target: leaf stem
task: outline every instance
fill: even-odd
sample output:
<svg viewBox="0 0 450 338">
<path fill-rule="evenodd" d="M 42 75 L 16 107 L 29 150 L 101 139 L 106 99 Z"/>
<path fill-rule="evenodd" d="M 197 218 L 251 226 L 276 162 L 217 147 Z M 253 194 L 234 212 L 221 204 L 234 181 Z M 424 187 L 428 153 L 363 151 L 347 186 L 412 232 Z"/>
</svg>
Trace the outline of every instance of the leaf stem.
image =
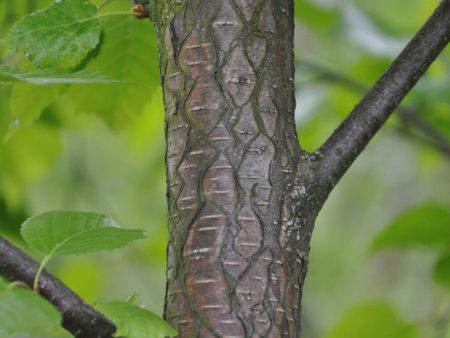
<svg viewBox="0 0 450 338">
<path fill-rule="evenodd" d="M 25 283 L 21 281 L 14 281 L 10 283 L 7 286 L 7 288 L 11 290 L 12 289 L 20 287 L 24 288 L 29 289 L 29 286 Z"/>
<path fill-rule="evenodd" d="M 131 16 L 136 16 L 136 13 L 130 12 L 105 12 L 107 13 L 102 13 L 95 16 L 89 19 L 94 19 L 112 16 L 118 16 L 122 15 Z"/>
<path fill-rule="evenodd" d="M 44 257 L 40 263 L 40 264 L 37 271 L 36 272 L 33 283 L 33 291 L 37 293 L 39 292 L 38 288 L 39 288 L 38 284 L 40 276 L 45 267 L 48 263 L 50 259 L 51 259 L 53 255 L 53 250 L 52 252 Z"/>
</svg>

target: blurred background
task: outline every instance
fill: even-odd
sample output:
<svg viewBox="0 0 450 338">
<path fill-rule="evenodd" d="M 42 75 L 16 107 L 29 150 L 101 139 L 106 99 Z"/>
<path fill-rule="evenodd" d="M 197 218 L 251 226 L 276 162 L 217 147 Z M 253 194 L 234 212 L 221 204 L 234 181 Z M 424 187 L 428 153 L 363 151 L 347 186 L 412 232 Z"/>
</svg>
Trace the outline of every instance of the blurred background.
<svg viewBox="0 0 450 338">
<path fill-rule="evenodd" d="M 104 29 L 100 46 L 81 67 L 94 69 L 115 78 L 139 83 L 135 85 L 32 86 L 27 84 L 0 85 L 0 192 L 0 232 L 20 246 L 19 226 L 26 218 L 48 210 L 67 209 L 101 212 L 111 216 L 125 227 L 145 229 L 148 238 L 120 251 L 55 259 L 49 269 L 88 301 L 101 297 L 125 299 L 136 290 L 139 301 L 158 314 L 162 312 L 165 285 L 166 215 L 164 154 L 164 116 L 159 79 L 157 47 L 151 23 L 125 17 L 101 19 Z M 303 338 L 450 338 L 450 48 L 447 48 L 335 189 L 318 217 L 313 237 L 310 264 L 303 300 Z M 300 142 L 305 149 L 312 151 L 319 146 L 361 98 L 367 87 L 374 83 L 437 6 L 439 0 L 296 0 L 296 48 L 297 118 Z M 49 4 L 50 0 L 0 1 L 0 40 L 18 18 Z M 0 46 L 0 64 L 33 69 L 24 58 Z M 103 11 L 129 10 L 130 4 L 125 0 L 114 0 Z"/>
</svg>

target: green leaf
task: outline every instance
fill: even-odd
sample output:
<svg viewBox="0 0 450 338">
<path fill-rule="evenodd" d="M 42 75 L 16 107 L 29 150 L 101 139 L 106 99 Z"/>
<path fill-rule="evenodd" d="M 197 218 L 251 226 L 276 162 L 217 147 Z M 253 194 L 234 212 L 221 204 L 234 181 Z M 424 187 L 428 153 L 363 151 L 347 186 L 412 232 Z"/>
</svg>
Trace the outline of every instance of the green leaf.
<svg viewBox="0 0 450 338">
<path fill-rule="evenodd" d="M 327 338 L 412 338 L 417 337 L 417 329 L 415 325 L 406 323 L 401 320 L 389 304 L 378 302 L 361 305 L 347 312 L 342 319 L 331 331 L 326 337 Z"/>
<path fill-rule="evenodd" d="M 433 204 L 425 204 L 408 209 L 393 219 L 391 223 L 377 236 L 372 244 L 372 250 L 376 251 L 382 249 L 390 247 L 395 248 L 428 247 L 440 248 L 445 247 L 450 247 L 450 207 Z"/>
<path fill-rule="evenodd" d="M 10 108 L 11 118 L 13 122 L 13 127 L 17 127 L 30 124 L 32 122 L 40 116 L 42 110 L 52 103 L 60 94 L 60 88 L 57 86 L 37 86 L 29 84 L 14 84 L 10 100 Z"/>
<path fill-rule="evenodd" d="M 78 113 L 95 113 L 102 118 L 114 129 L 122 129 L 127 126 L 144 111 L 146 105 L 151 99 L 155 91 L 160 91 L 160 83 L 156 35 L 150 23 L 137 20 L 132 17 L 109 17 L 102 21 L 103 32 L 101 44 L 97 52 L 87 64 L 86 68 L 108 74 L 117 79 L 137 83 L 137 86 L 109 86 L 105 85 L 97 86 L 91 85 L 71 87 L 62 98 L 64 105 L 70 103 Z"/>
<path fill-rule="evenodd" d="M 117 80 L 95 71 L 85 69 L 75 72 L 69 73 L 64 71 L 53 69 L 45 69 L 45 70 L 29 72 L 6 66 L 0 66 L 0 82 L 12 83 L 17 82 L 23 82 L 38 85 L 72 84 L 105 84 L 124 83 L 124 81 Z"/>
<path fill-rule="evenodd" d="M 97 7 L 86 0 L 56 0 L 46 8 L 35 12 L 24 17 L 12 27 L 6 38 L 6 42 L 10 48 L 24 53 L 29 60 L 36 66 L 42 68 L 53 68 L 66 69 L 75 67 L 86 57 L 88 53 L 96 47 L 99 41 L 101 29 L 97 14 Z"/>
<path fill-rule="evenodd" d="M 435 265 L 433 277 L 434 277 L 435 281 L 449 288 L 450 288 L 450 252 L 448 252 L 440 257 Z"/>
<path fill-rule="evenodd" d="M 155 338 L 174 337 L 177 335 L 177 331 L 165 321 L 153 313 L 132 303 L 113 300 L 101 300 L 95 305 L 99 311 L 103 313 L 117 325 L 116 337 L 136 338 Z"/>
<path fill-rule="evenodd" d="M 24 239 L 30 247 L 48 256 L 56 254 L 66 255 L 75 254 L 82 254 L 100 250 L 108 250 L 122 247 L 133 241 L 144 238 L 143 230 L 135 230 L 123 229 L 113 220 L 105 215 L 89 212 L 67 211 L 50 211 L 28 219 L 21 225 L 21 233 Z"/>
<path fill-rule="evenodd" d="M 0 337 L 11 338 L 42 338 L 46 337 L 51 338 L 67 338 L 72 336 L 60 327 L 62 319 L 60 314 L 52 305 L 36 294 L 27 289 L 19 288 L 0 288 Z"/>
</svg>

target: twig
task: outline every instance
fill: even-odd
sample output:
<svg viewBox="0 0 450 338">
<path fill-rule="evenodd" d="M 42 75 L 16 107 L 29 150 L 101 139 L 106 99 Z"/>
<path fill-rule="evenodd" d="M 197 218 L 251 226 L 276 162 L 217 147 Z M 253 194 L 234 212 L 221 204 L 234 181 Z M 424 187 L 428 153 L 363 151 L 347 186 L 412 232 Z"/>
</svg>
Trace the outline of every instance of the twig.
<svg viewBox="0 0 450 338">
<path fill-rule="evenodd" d="M 107 318 L 85 302 L 76 294 L 61 282 L 61 281 L 44 270 L 39 280 L 39 294 L 45 298 L 57 308 L 61 313 L 63 317 L 63 321 L 62 325 L 76 337 L 85 338 L 111 338 L 116 329 L 115 325 Z M 32 289 L 33 284 L 33 280 L 39 265 L 28 255 L 8 241 L 4 238 L 0 236 L 0 274 L 9 280 L 22 282 Z"/>
<path fill-rule="evenodd" d="M 419 140 L 424 142 L 428 145 L 433 147 L 447 157 L 450 158 L 450 140 L 443 135 L 439 130 L 434 127 L 416 112 L 414 108 L 399 106 L 396 111 L 400 118 L 401 122 L 405 125 L 411 125 L 424 135 L 426 137 Z M 319 74 L 319 80 L 324 80 L 337 83 L 358 92 L 366 92 L 369 88 L 363 84 L 337 72 L 310 61 L 303 60 L 299 61 L 299 66 L 304 66 L 318 72 Z M 404 129 L 400 128 L 397 131 L 404 133 Z"/>
<path fill-rule="evenodd" d="M 318 151 L 321 155 L 320 171 L 323 187 L 323 199 L 325 199 L 334 186 L 339 180 L 396 108 L 402 100 L 449 42 L 450 36 L 450 0 L 443 0 L 432 15 L 421 29 L 405 48 L 382 77 L 377 82 L 350 114 Z"/>
</svg>

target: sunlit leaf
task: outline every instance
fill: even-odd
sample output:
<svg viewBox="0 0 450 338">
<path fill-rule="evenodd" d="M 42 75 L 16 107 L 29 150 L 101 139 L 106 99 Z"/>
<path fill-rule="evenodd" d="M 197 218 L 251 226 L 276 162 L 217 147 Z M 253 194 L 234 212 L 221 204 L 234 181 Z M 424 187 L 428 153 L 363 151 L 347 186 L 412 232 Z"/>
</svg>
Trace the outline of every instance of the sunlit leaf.
<svg viewBox="0 0 450 338">
<path fill-rule="evenodd" d="M 113 300 L 101 300 L 96 305 L 97 308 L 115 323 L 117 330 L 115 334 L 116 337 L 137 338 L 155 338 L 174 337 L 177 335 L 177 331 L 165 321 L 153 313 L 132 303 Z"/>
<path fill-rule="evenodd" d="M 83 69 L 79 71 L 70 73 L 54 69 L 47 69 L 39 71 L 24 71 L 14 68 L 0 65 L 0 82 L 12 83 L 17 82 L 23 82 L 38 85 L 70 84 L 100 84 L 123 83 L 123 81 L 120 81 L 95 71 Z"/>
<path fill-rule="evenodd" d="M 137 20 L 131 17 L 112 17 L 102 20 L 103 31 L 101 44 L 99 50 L 88 63 L 86 68 L 108 74 L 118 80 L 133 82 L 138 85 L 119 85 L 115 86 L 105 85 L 98 85 L 74 86 L 69 89 L 62 99 L 65 104 L 72 104 L 77 112 L 99 114 L 113 129 L 122 129 L 131 123 L 135 117 L 140 115 L 143 111 L 147 102 L 151 99 L 155 90 L 161 90 L 160 86 L 156 35 L 150 23 Z"/>
<path fill-rule="evenodd" d="M 68 338 L 72 336 L 60 327 L 62 318 L 60 314 L 52 305 L 36 294 L 29 290 L 21 288 L 5 288 L 0 286 L 0 337 L 11 338 L 42 338 L 46 337 L 51 338 Z"/>
<path fill-rule="evenodd" d="M 429 247 L 450 247 L 450 208 L 445 206 L 430 204 L 425 204 L 408 209 L 394 218 L 390 224 L 376 237 L 372 245 L 372 250 L 378 250 L 389 247 L 394 248 Z"/>
<path fill-rule="evenodd" d="M 142 230 L 135 230 L 123 229 L 113 220 L 105 215 L 89 212 L 67 211 L 50 211 L 30 218 L 23 223 L 21 229 L 21 233 L 24 239 L 30 247 L 46 255 L 50 255 L 59 254 L 63 255 L 88 253 L 93 251 L 114 249 L 122 247 L 133 241 L 144 238 Z"/>
<path fill-rule="evenodd" d="M 415 325 L 409 324 L 401 320 L 389 304 L 381 303 L 370 303 L 359 306 L 347 312 L 342 319 L 329 333 L 326 338 L 387 338 L 413 338 L 417 337 L 417 329 Z"/>
<path fill-rule="evenodd" d="M 41 113 L 41 111 L 49 105 L 53 100 L 59 96 L 60 91 L 58 86 L 37 86 L 29 84 L 15 84 L 13 88 L 10 100 L 10 108 L 11 118 L 14 122 L 13 125 L 20 126 L 27 125 L 37 119 Z"/>
<path fill-rule="evenodd" d="M 450 251 L 449 253 L 442 255 L 437 262 L 435 266 L 434 273 L 434 279 L 439 283 L 449 288 L 450 288 Z"/>
<path fill-rule="evenodd" d="M 37 67 L 66 69 L 75 67 L 84 59 L 91 50 L 95 48 L 99 41 L 101 29 L 100 24 L 96 17 L 97 7 L 86 0 L 57 0 L 44 9 L 35 12 L 24 17 L 12 27 L 6 38 L 6 42 L 11 48 L 24 53 L 29 60 Z"/>
</svg>

